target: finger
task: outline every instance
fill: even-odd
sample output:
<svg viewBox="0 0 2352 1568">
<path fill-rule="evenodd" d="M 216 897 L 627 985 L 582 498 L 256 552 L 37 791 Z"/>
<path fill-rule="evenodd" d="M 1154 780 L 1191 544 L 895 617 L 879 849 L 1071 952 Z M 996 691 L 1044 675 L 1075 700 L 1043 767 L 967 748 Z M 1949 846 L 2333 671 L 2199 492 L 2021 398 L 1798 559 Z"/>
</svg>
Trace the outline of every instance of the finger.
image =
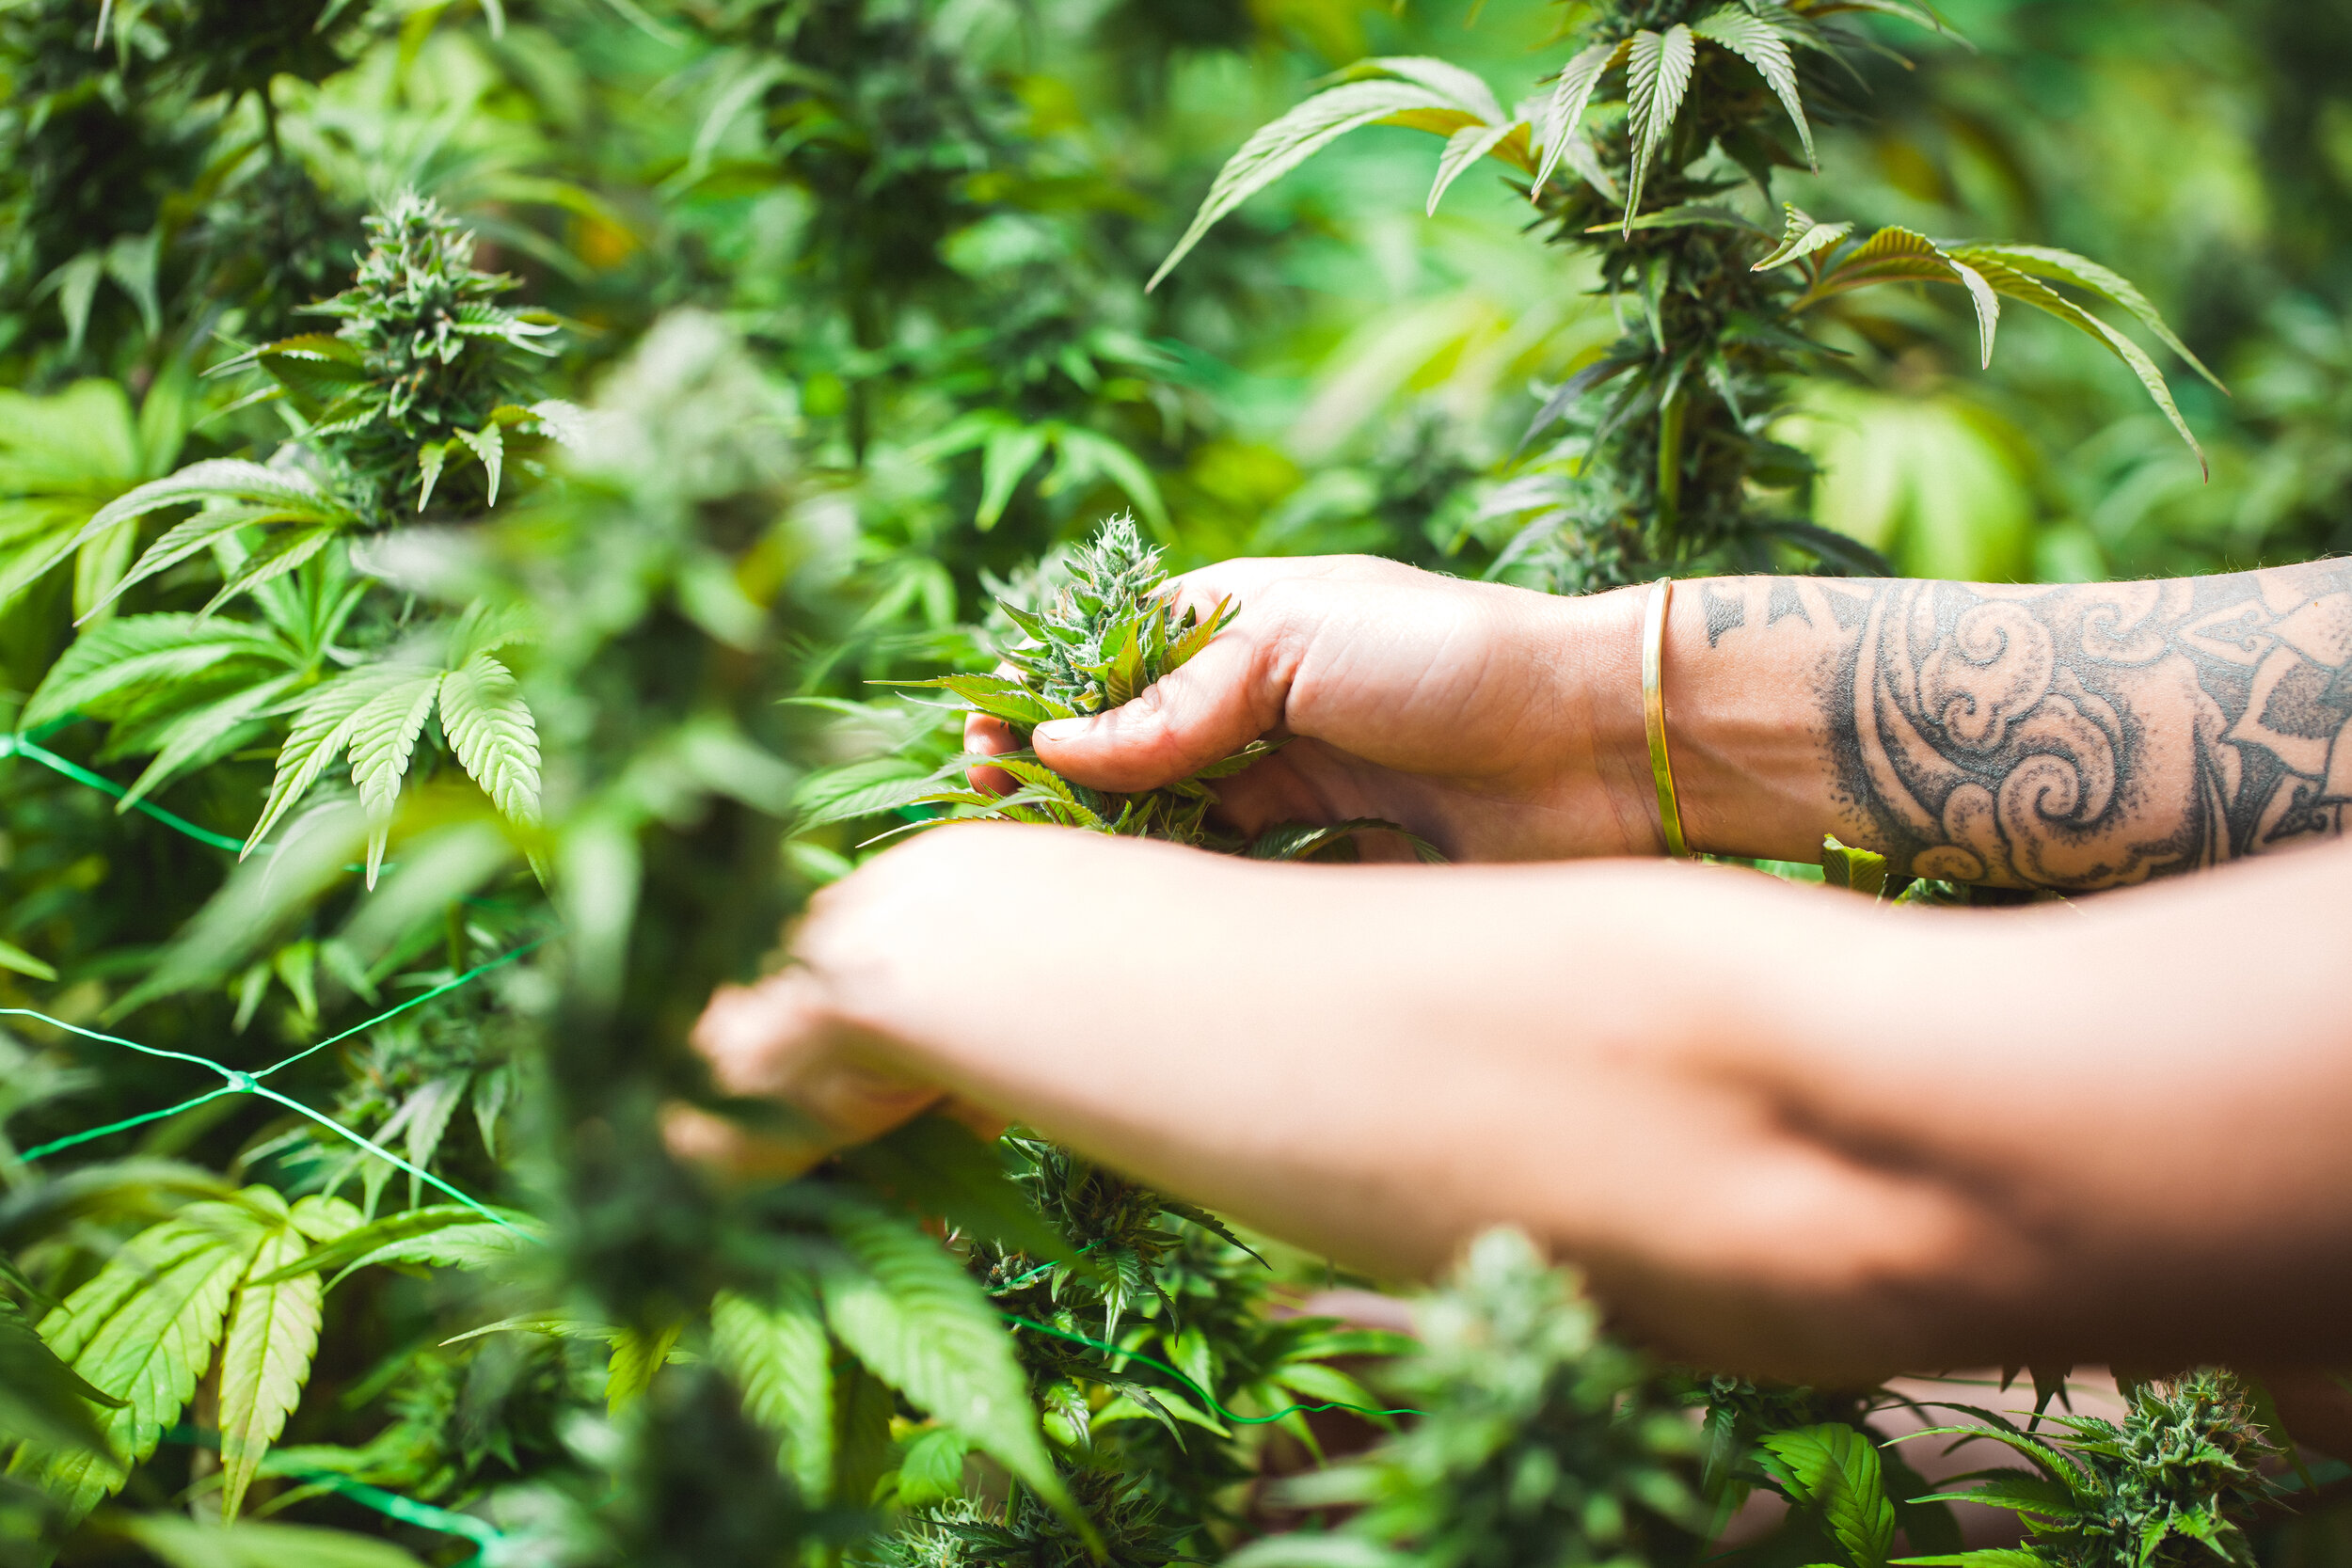
<svg viewBox="0 0 2352 1568">
<path fill-rule="evenodd" d="M 813 1148 L 818 1152 L 879 1136 L 939 1102 L 939 1088 L 881 1065 L 865 1054 L 860 1036 L 839 1024 L 827 1007 L 822 986 L 807 972 L 796 967 L 749 987 L 725 987 L 714 995 L 690 1038 L 708 1063 L 715 1085 L 732 1095 L 775 1099 L 804 1114 L 813 1131 L 808 1140 L 760 1137 L 754 1141 L 778 1148 Z"/>
<path fill-rule="evenodd" d="M 966 752 L 994 756 L 1006 754 L 1023 749 L 1021 740 L 1010 725 L 1001 720 L 986 714 L 975 713 L 966 716 L 962 734 Z M 1004 769 L 975 765 L 967 769 L 967 777 L 974 789 L 997 796 L 1009 795 L 1018 787 L 1017 781 Z"/>
<path fill-rule="evenodd" d="M 989 1109 L 965 1101 L 950 1098 L 935 1106 L 938 1113 L 962 1125 L 984 1142 L 993 1143 L 1003 1135 L 1011 1124 L 1008 1118 Z"/>
<path fill-rule="evenodd" d="M 727 986 L 717 990 L 688 1037 L 709 1065 L 713 1083 L 724 1092 L 744 1096 L 782 1096 L 810 1059 L 829 1049 L 831 1030 L 821 992 L 804 970 L 790 969 L 748 987 Z"/>
<path fill-rule="evenodd" d="M 1288 697 L 1289 673 L 1267 642 L 1233 629 L 1215 639 L 1182 668 L 1150 687 L 1125 705 L 1089 718 L 1052 721 L 1036 728 L 1034 740 L 1040 758 L 1056 771 L 1089 786 L 1120 794 L 1162 786 L 1227 756 L 1277 726 Z"/>
<path fill-rule="evenodd" d="M 686 1163 L 705 1165 L 747 1180 L 789 1180 L 811 1169 L 831 1152 L 825 1144 L 757 1134 L 720 1116 L 679 1101 L 664 1106 L 660 1117 L 664 1141 L 674 1157 Z"/>
</svg>

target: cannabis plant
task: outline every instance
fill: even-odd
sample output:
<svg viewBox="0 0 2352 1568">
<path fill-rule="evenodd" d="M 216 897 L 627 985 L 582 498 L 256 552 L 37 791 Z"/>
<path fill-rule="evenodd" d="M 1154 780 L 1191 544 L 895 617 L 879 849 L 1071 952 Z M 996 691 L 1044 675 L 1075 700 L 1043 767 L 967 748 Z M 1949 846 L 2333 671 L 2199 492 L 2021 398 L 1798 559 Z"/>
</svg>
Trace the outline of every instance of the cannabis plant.
<svg viewBox="0 0 2352 1568">
<path fill-rule="evenodd" d="M 1098 714 L 1120 705 L 1193 658 L 1237 611 L 1232 600 L 1221 600 L 1203 616 L 1195 607 L 1178 608 L 1166 591 L 1160 550 L 1144 543 L 1131 517 L 1122 515 L 1106 522 L 1091 543 L 1072 549 L 1058 567 L 1059 591 L 1029 607 L 1000 599 L 998 609 L 1018 633 L 1002 650 L 1004 673 L 950 675 L 898 685 L 948 690 L 969 710 L 997 719 L 1025 733 L 1050 720 Z M 1424 860 L 1438 858 L 1436 849 L 1390 823 L 1366 818 L 1327 826 L 1283 823 L 1246 843 L 1207 820 L 1216 799 L 1210 783 L 1237 773 L 1273 752 L 1272 744 L 1256 740 L 1189 776 L 1154 789 L 1123 796 L 1109 796 L 1055 773 L 1025 748 L 1001 756 L 959 758 L 948 773 L 983 762 L 1010 775 L 1021 787 L 1001 798 L 965 786 L 911 794 L 905 806 L 946 809 L 945 819 L 1045 823 L 1289 860 L 1348 848 L 1351 836 L 1375 830 L 1398 834 Z"/>
<path fill-rule="evenodd" d="M 432 202 L 405 194 L 368 223 L 374 242 L 350 289 L 315 308 L 344 319 L 338 335 L 286 339 L 230 362 L 261 365 L 275 383 L 256 397 L 287 403 L 302 433 L 268 463 L 212 458 L 125 492 L 78 527 L 39 543 L 29 572 L 75 553 L 127 547 L 144 518 L 185 513 L 95 594 L 86 620 L 138 586 L 183 565 L 212 563 L 221 584 L 195 615 L 161 613 L 103 621 L 56 665 L 27 705 L 24 722 L 43 725 L 79 714 L 109 721 L 111 755 L 154 754 L 125 805 L 180 774 L 251 743 L 280 715 L 292 715 L 272 790 L 246 841 L 257 847 L 346 750 L 354 786 L 375 825 L 368 853 L 371 883 L 386 850 L 393 807 L 430 720 L 459 764 L 518 825 L 536 818 L 539 762 L 534 721 L 500 650 L 531 637 L 528 615 L 472 607 L 451 620 L 376 630 L 377 657 L 338 671 L 332 655 L 373 584 L 350 572 L 346 545 L 429 501 L 453 452 L 479 464 L 480 484 L 461 487 L 473 511 L 495 503 L 514 431 L 519 458 L 545 449 L 546 421 L 565 417 L 563 405 L 521 406 L 524 356 L 551 327 L 489 302 L 511 283 L 470 268 L 471 236 Z M 241 596 L 255 599 L 260 621 L 229 620 L 215 613 Z"/>
<path fill-rule="evenodd" d="M 1947 1497 L 2011 1512 L 2025 1521 L 2033 1556 L 2058 1568 L 2173 1568 L 2216 1558 L 2249 1568 L 2255 1560 L 2242 1523 L 2268 1491 L 2258 1467 L 2278 1447 L 2257 1419 L 2248 1389 L 2230 1372 L 2204 1368 L 2173 1380 L 2128 1386 L 2128 1407 L 2122 1421 L 2069 1415 L 2051 1416 L 2046 1438 L 1989 1411 L 1971 1410 L 1984 1426 L 1933 1428 L 1922 1433 L 2002 1444 L 2028 1462 L 2032 1469 L 1986 1470 L 1968 1477 L 1978 1484 Z M 1975 1568 L 1998 1568 L 2001 1553 L 1979 1552 L 1915 1560 Z"/>
<path fill-rule="evenodd" d="M 1569 1272 L 1550 1267 L 1522 1233 L 1502 1228 L 1477 1239 L 1450 1282 L 1416 1310 L 1422 1346 L 1386 1380 L 1422 1407 L 1421 1421 L 1365 1458 L 1290 1483 L 1287 1499 L 1296 1506 L 1362 1509 L 1331 1536 L 1305 1532 L 1266 1540 L 1234 1556 L 1233 1568 L 1516 1568 L 1525 1564 L 1631 1565 L 1673 1560 L 1695 1547 L 1696 1503 L 1687 1473 L 1696 1433 L 1677 1409 L 1659 1398 L 1641 1360 L 1603 1338 L 1598 1312 Z"/>
<path fill-rule="evenodd" d="M 1167 276 L 1219 219 L 1340 135 L 1368 124 L 1402 124 L 1445 136 L 1429 210 L 1468 168 L 1490 157 L 1510 168 L 1554 242 L 1594 250 L 1602 285 L 1628 324 L 1618 341 L 1560 387 L 1534 415 L 1529 439 L 1565 417 L 1571 427 L 1533 472 L 1536 515 L 1504 553 L 1504 564 L 1526 560 L 1564 592 L 1639 580 L 1661 570 L 1764 569 L 1787 545 L 1835 567 L 1879 567 L 1869 552 L 1801 520 L 1784 498 L 1810 479 L 1811 462 L 1773 435 L 1795 377 L 1820 370 L 1827 355 L 1814 325 L 1830 303 L 1860 288 L 1902 281 L 1949 284 L 1969 296 L 1988 365 L 2005 298 L 2064 320 L 2122 359 L 2192 451 L 2198 446 L 2147 351 L 2068 292 L 2122 310 L 2212 379 L 2136 287 L 2104 266 L 2070 252 L 2028 245 L 1943 244 L 1899 226 L 1866 234 L 1772 200 L 1773 173 L 1815 162 L 1808 98 L 1871 41 L 1844 20 L 1864 11 L 1940 27 L 1931 11 L 1901 0 L 1611 0 L 1578 9 L 1575 53 L 1544 90 L 1507 109 L 1481 77 L 1438 58 L 1376 57 L 1253 135 L 1227 165 L 1154 280 Z"/>
</svg>

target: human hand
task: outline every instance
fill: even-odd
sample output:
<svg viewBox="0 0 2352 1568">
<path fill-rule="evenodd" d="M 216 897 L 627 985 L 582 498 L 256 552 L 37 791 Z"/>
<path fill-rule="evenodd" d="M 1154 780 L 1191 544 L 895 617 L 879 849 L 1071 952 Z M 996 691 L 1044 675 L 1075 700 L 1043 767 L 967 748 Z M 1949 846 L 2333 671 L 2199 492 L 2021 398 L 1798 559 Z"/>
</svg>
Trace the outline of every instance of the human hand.
<svg viewBox="0 0 2352 1568">
<path fill-rule="evenodd" d="M 995 835 L 932 832 L 878 858 L 849 879 L 818 893 L 790 932 L 791 965 L 749 986 L 723 986 L 714 993 L 690 1037 L 718 1089 L 728 1096 L 780 1103 L 785 1126 L 759 1132 L 703 1110 L 677 1103 L 665 1114 L 665 1133 L 675 1153 L 741 1176 L 781 1179 L 798 1175 L 843 1148 L 867 1142 L 929 1111 L 948 1115 L 991 1140 L 1004 1131 L 1005 1119 L 947 1092 L 908 1053 L 942 955 L 976 945 L 957 936 L 970 907 L 957 888 L 977 895 L 970 849 L 1007 847 Z M 941 1019 L 952 1028 L 958 1013 L 951 997 L 939 997 Z"/>
<path fill-rule="evenodd" d="M 1520 861 L 1657 852 L 1661 847 L 1640 719 L 1638 599 L 1629 594 L 1574 600 L 1443 577 L 1368 557 L 1231 561 L 1172 579 L 1176 602 L 1206 613 L 1220 598 L 1237 600 L 1239 615 L 1186 665 L 1108 714 L 1041 725 L 1032 741 L 1041 761 L 1075 781 L 1114 793 L 1135 793 L 1187 776 L 1261 736 L 1290 737 L 1282 751 L 1218 786 L 1221 818 L 1245 834 L 1285 821 L 1333 822 L 1370 816 L 1400 823 L 1460 861 Z M 976 715 L 965 725 L 969 750 L 1001 755 L 1020 743 L 1003 721 Z"/>
</svg>

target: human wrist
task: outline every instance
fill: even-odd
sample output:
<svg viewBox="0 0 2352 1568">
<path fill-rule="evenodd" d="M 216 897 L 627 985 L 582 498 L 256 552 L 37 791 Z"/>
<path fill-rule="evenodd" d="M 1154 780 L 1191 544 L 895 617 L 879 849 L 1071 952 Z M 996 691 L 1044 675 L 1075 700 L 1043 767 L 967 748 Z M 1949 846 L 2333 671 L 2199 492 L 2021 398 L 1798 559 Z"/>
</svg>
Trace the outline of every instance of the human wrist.
<svg viewBox="0 0 2352 1568">
<path fill-rule="evenodd" d="M 1629 588 L 1593 595 L 1554 600 L 1555 665 L 1565 710 L 1560 727 L 1566 754 L 1561 758 L 1562 778 L 1574 782 L 1575 798 L 1565 802 L 1580 823 L 1589 824 L 1584 853 L 1650 855 L 1665 852 L 1644 724 L 1640 640 L 1645 589 Z"/>
</svg>

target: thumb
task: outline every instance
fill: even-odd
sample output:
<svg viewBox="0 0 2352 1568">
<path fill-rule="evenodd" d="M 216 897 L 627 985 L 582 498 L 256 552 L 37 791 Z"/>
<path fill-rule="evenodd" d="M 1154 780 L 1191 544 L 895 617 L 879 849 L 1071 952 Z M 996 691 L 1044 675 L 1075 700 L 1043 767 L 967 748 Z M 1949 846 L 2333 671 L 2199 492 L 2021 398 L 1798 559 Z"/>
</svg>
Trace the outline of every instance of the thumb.
<svg viewBox="0 0 2352 1568">
<path fill-rule="evenodd" d="M 1055 770 L 1086 785 L 1116 793 L 1132 793 L 1169 784 L 1235 752 L 1279 724 L 1287 700 L 1289 681 L 1251 639 L 1231 633 L 1213 640 L 1199 655 L 1122 706 L 1089 718 L 1051 721 L 1035 728 L 1033 738 L 1040 758 Z"/>
</svg>

